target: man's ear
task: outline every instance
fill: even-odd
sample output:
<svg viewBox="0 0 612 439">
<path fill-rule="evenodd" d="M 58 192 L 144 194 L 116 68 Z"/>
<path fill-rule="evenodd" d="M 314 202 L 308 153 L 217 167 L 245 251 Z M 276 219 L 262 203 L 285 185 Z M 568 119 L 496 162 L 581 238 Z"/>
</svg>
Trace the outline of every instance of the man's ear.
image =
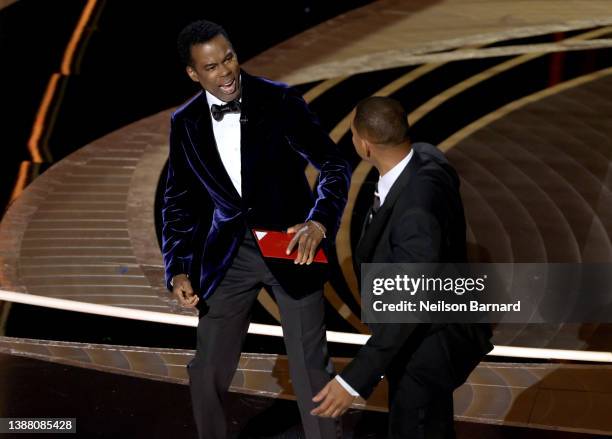
<svg viewBox="0 0 612 439">
<path fill-rule="evenodd" d="M 199 82 L 199 78 L 197 73 L 193 67 L 191 66 L 186 66 L 186 72 L 192 81 L 197 82 Z"/>
<path fill-rule="evenodd" d="M 363 138 L 363 143 L 365 154 L 368 159 L 371 157 L 372 144 L 367 139 Z"/>
</svg>

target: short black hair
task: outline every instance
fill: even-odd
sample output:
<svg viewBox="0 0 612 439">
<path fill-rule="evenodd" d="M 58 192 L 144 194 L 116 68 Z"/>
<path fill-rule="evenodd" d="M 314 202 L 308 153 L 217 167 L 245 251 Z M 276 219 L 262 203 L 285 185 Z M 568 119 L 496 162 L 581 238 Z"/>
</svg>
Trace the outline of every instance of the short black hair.
<svg viewBox="0 0 612 439">
<path fill-rule="evenodd" d="M 405 141 L 409 140 L 409 127 L 407 113 L 399 101 L 387 97 L 373 96 L 365 99 L 358 103 L 355 110 L 355 115 L 353 123 L 355 128 L 361 136 L 374 143 L 384 145 L 397 145 Z"/>
<path fill-rule="evenodd" d="M 187 25 L 179 34 L 177 41 L 177 47 L 180 59 L 185 66 L 192 65 L 191 47 L 198 44 L 204 43 L 212 39 L 218 35 L 224 36 L 228 42 L 230 41 L 227 33 L 223 27 L 215 23 L 205 20 L 198 20 Z"/>
</svg>

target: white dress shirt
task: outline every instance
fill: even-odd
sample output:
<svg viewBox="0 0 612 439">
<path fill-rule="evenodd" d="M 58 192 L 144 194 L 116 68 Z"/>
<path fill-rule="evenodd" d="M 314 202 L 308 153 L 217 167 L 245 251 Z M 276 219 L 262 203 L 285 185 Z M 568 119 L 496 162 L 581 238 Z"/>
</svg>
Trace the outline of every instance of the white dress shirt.
<svg viewBox="0 0 612 439">
<path fill-rule="evenodd" d="M 222 121 L 217 121 L 211 116 L 213 131 L 217 146 L 218 151 L 224 166 L 234 186 L 241 196 L 241 136 L 240 113 L 225 113 Z M 227 104 L 206 91 L 206 95 L 209 108 L 214 104 L 219 105 Z"/>
<path fill-rule="evenodd" d="M 379 177 L 379 180 L 377 185 L 379 200 L 380 198 L 380 206 L 382 206 L 391 188 L 404 170 L 413 156 L 413 150 L 411 149 L 404 159 L 397 163 L 393 168 L 383 175 Z M 335 378 L 338 382 L 347 392 L 353 396 L 360 396 L 358 392 L 353 389 L 349 384 L 338 375 Z"/>
</svg>

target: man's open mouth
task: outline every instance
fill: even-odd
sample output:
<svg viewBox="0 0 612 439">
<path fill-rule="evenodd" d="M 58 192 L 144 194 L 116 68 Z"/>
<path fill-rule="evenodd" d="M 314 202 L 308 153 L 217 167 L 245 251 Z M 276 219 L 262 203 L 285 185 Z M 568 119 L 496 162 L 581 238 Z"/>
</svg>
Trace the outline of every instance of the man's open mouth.
<svg viewBox="0 0 612 439">
<path fill-rule="evenodd" d="M 236 90 L 237 83 L 235 79 L 232 79 L 232 80 L 224 84 L 219 86 L 223 93 L 228 94 L 233 94 Z"/>
</svg>

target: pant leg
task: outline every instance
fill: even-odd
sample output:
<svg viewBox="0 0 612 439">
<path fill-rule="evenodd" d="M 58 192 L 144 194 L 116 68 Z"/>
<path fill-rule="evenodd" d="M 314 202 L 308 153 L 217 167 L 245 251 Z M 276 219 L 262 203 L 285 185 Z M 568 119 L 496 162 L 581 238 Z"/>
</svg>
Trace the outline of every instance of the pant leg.
<svg viewBox="0 0 612 439">
<path fill-rule="evenodd" d="M 311 399 L 331 380 L 333 372 L 333 366 L 328 355 L 324 319 L 324 301 L 322 289 L 302 299 L 295 299 L 288 295 L 280 285 L 270 285 L 279 307 L 284 336 L 284 340 L 289 360 L 290 375 L 300 411 L 305 434 L 307 439 L 331 439 L 337 437 L 338 421 L 313 416 L 309 413 L 315 406 Z"/>
<path fill-rule="evenodd" d="M 455 439 L 453 412 L 453 405 L 452 392 L 447 394 L 439 395 L 424 406 L 418 407 L 413 407 L 406 399 L 396 398 L 390 402 L 388 439 Z M 409 398 L 409 394 L 403 396 Z"/>
<path fill-rule="evenodd" d="M 389 383 L 389 437 L 395 439 L 403 438 L 434 439 L 448 439 L 455 438 L 453 414 L 453 399 L 454 383 L 452 377 L 452 367 L 449 362 L 442 344 L 440 331 L 426 336 L 413 346 L 408 346 L 407 356 L 399 356 L 390 369 L 386 373 Z"/>
<path fill-rule="evenodd" d="M 230 385 L 237 367 L 243 342 L 247 332 L 250 319 L 250 312 L 261 286 L 260 277 L 263 261 L 247 241 L 240 248 L 230 268 L 219 286 L 202 308 L 197 330 L 197 347 L 195 356 L 188 366 L 193 411 L 199 439 L 225 439 L 227 435 L 227 422 L 223 405 Z"/>
</svg>

